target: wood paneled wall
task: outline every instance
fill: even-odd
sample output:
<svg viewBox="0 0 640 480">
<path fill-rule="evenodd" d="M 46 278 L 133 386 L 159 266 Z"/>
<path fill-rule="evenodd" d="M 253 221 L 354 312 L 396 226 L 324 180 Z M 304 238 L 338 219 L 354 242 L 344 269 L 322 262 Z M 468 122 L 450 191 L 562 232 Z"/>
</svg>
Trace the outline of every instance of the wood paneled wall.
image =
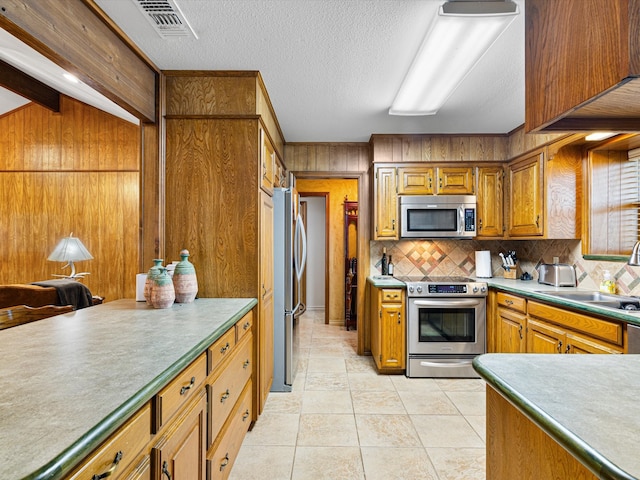
<svg viewBox="0 0 640 480">
<path fill-rule="evenodd" d="M 370 165 L 370 147 L 368 143 L 287 143 L 285 147 L 285 163 L 288 171 L 309 172 L 367 172 Z"/>
<path fill-rule="evenodd" d="M 534 150 L 539 147 L 564 137 L 566 137 L 570 134 L 564 133 L 557 134 L 541 133 L 525 133 L 524 125 L 509 133 L 508 140 L 508 155 L 507 160 L 515 158 L 521 155 Z"/>
<path fill-rule="evenodd" d="M 375 134 L 370 137 L 373 161 L 385 163 L 410 162 L 443 162 L 486 161 L 501 161 L 509 159 L 508 144 L 508 137 L 503 135 L 382 135 Z"/>
<path fill-rule="evenodd" d="M 65 274 L 70 270 L 60 270 L 61 265 L 46 260 L 58 241 L 71 233 L 80 238 L 95 259 L 79 263 L 76 270 L 92 272 L 83 282 L 97 295 L 105 296 L 107 301 L 135 297 L 135 275 L 138 271 L 140 216 L 140 127 L 66 97 L 62 97 L 61 114 L 54 114 L 32 103 L 0 118 L 0 236 L 3 240 L 0 252 L 0 283 L 25 283 L 53 278 L 51 274 Z"/>
<path fill-rule="evenodd" d="M 258 251 L 259 245 L 258 222 L 258 121 L 239 119 L 175 119 L 167 120 L 166 211 L 166 261 L 179 260 L 179 251 L 186 247 L 191 253 L 190 261 L 194 264 L 198 277 L 200 297 L 258 297 Z"/>
</svg>

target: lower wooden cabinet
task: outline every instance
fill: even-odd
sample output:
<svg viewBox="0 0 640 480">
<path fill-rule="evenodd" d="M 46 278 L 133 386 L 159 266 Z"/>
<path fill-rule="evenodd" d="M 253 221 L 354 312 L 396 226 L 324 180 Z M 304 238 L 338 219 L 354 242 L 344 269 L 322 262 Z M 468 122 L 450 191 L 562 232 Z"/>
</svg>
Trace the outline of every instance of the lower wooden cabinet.
<svg viewBox="0 0 640 480">
<path fill-rule="evenodd" d="M 122 426 L 89 457 L 76 468 L 67 478 L 75 480 L 109 477 L 113 479 L 146 478 L 133 476 L 135 472 L 128 469 L 131 464 L 135 469 L 141 461 L 142 453 L 151 439 L 151 406 L 148 402 Z"/>
<path fill-rule="evenodd" d="M 207 397 L 205 388 L 201 388 L 196 394 L 192 400 L 164 431 L 154 445 L 152 449 L 152 470 L 153 478 L 165 480 L 183 479 L 196 480 L 205 480 L 206 424 Z"/>
<path fill-rule="evenodd" d="M 403 373 L 406 367 L 406 315 L 404 289 L 400 288 L 377 288 L 370 284 L 371 343 L 371 351 L 377 368 L 380 373 Z"/>
<path fill-rule="evenodd" d="M 65 480 L 82 480 L 108 477 L 115 480 L 206 480 L 227 478 L 230 472 L 245 435 L 255 418 L 256 393 L 254 389 L 256 373 L 252 311 L 238 321 L 203 353 L 188 365 L 146 404 L 67 476 Z"/>
<path fill-rule="evenodd" d="M 625 353 L 625 343 L 622 322 L 604 319 L 568 310 L 504 292 L 497 292 L 495 299 L 496 306 L 494 318 L 489 322 L 495 333 L 495 353 L 509 353 L 596 354 L 608 354 Z"/>
</svg>

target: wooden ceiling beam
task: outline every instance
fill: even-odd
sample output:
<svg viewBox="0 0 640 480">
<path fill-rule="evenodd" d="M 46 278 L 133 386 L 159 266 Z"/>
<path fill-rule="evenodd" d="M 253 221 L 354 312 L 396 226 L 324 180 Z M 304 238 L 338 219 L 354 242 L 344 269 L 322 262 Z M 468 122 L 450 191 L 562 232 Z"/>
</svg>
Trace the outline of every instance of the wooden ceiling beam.
<svg viewBox="0 0 640 480">
<path fill-rule="evenodd" d="M 56 113 L 60 112 L 60 92 L 17 69 L 4 61 L 0 60 L 0 85 L 15 93 L 28 99 Z"/>
</svg>

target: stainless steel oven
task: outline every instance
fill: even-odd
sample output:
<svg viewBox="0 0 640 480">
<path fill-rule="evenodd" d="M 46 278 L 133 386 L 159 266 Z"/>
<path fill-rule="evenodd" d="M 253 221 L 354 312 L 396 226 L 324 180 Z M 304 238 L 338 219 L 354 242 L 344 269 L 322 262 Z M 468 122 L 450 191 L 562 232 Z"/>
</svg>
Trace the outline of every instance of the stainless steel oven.
<svg viewBox="0 0 640 480">
<path fill-rule="evenodd" d="M 403 278 L 407 286 L 407 363 L 406 376 L 411 377 L 437 377 L 478 378 L 471 364 L 474 357 L 486 352 L 486 305 L 487 287 L 486 283 L 460 277 L 434 277 L 416 278 Z"/>
</svg>

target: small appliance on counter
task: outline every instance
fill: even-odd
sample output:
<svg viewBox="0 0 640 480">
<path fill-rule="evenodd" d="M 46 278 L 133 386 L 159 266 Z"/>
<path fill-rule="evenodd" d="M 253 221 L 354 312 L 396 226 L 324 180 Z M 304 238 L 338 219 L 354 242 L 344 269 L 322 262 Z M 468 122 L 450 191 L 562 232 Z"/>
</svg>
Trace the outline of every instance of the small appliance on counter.
<svg viewBox="0 0 640 480">
<path fill-rule="evenodd" d="M 575 269 L 572 265 L 555 263 L 556 264 L 541 264 L 538 268 L 539 277 L 537 283 L 559 287 L 576 287 L 577 285 L 576 274 Z"/>
<path fill-rule="evenodd" d="M 490 251 L 486 250 L 480 251 L 475 251 L 475 267 L 476 271 L 475 276 L 478 278 L 492 278 L 491 256 Z"/>
</svg>

